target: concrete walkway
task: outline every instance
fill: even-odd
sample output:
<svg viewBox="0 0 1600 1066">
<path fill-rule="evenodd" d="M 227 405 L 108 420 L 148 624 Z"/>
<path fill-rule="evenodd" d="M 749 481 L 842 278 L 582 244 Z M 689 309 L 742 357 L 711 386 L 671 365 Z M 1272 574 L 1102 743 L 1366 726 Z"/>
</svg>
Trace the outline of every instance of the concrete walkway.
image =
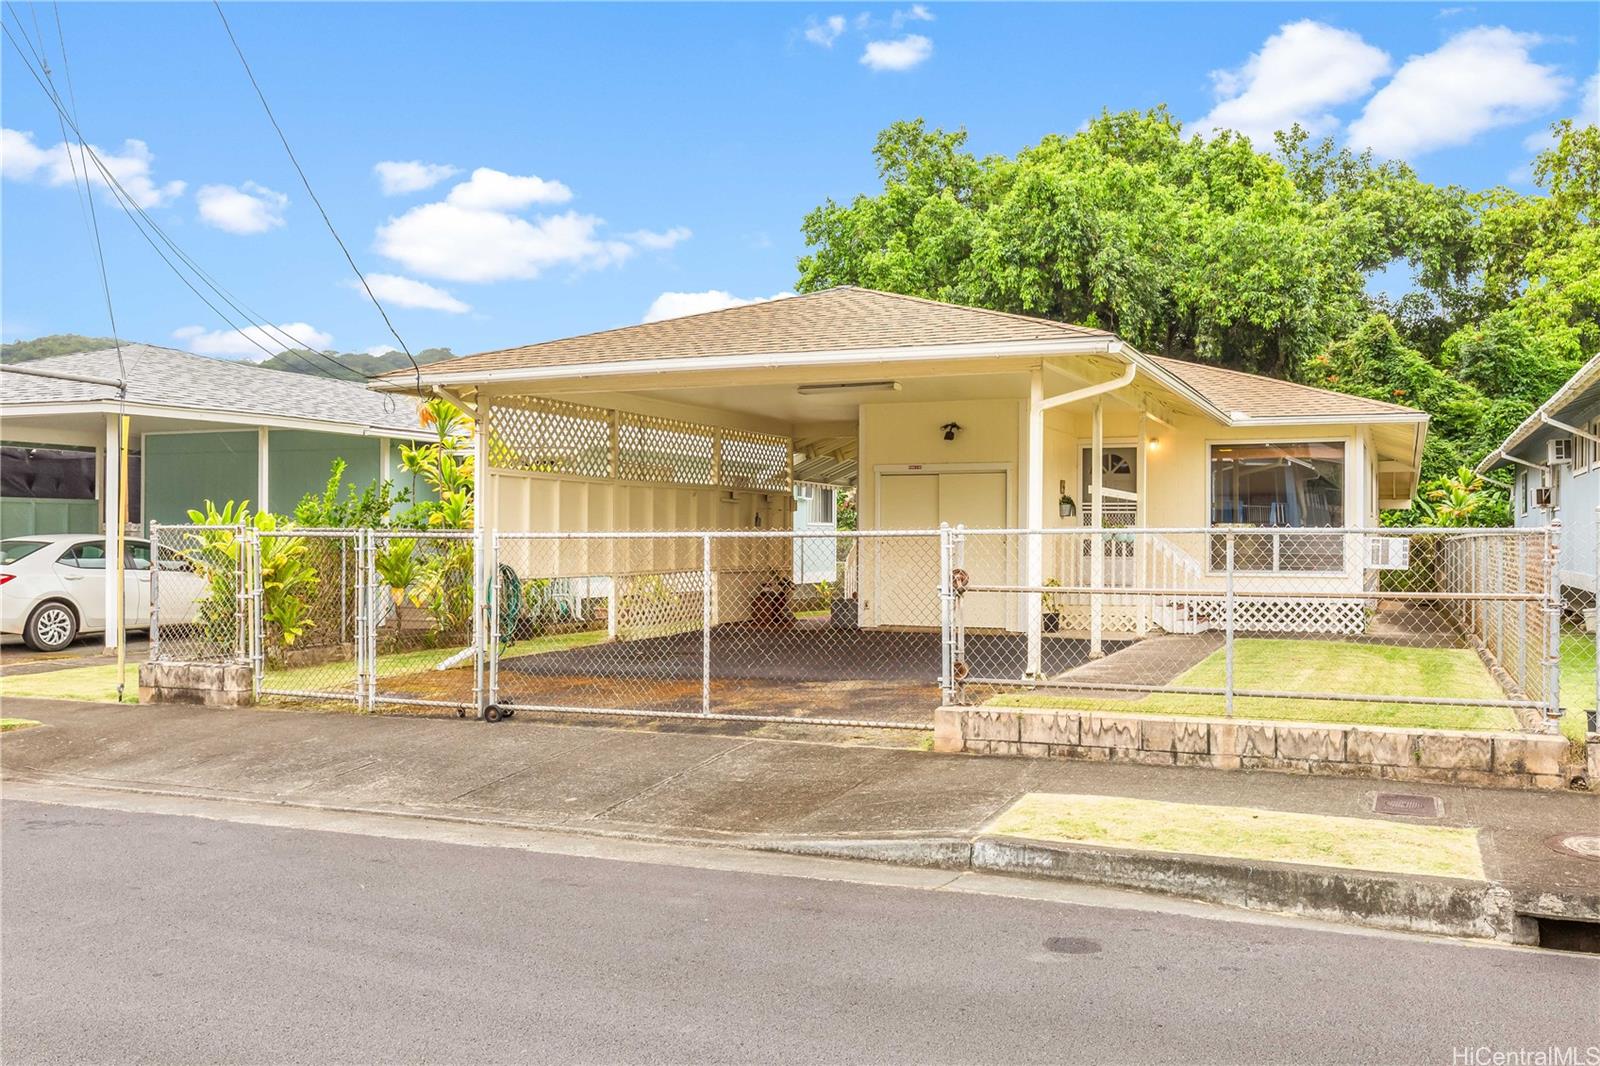
<svg viewBox="0 0 1600 1066">
<path fill-rule="evenodd" d="M 915 750 L 762 739 L 702 732 L 668 732 L 514 719 L 494 726 L 470 721 L 267 710 L 220 711 L 178 706 L 126 706 L 16 699 L 6 701 L 5 715 L 37 719 L 46 725 L 5 734 L 0 746 L 0 770 L 8 781 L 25 779 L 478 820 L 616 835 L 740 843 L 781 838 L 842 840 L 971 837 L 1025 792 L 1040 791 L 1088 793 L 1373 818 L 1373 796 L 1380 790 L 1430 795 L 1440 800 L 1441 818 L 1425 823 L 1479 827 L 1487 876 L 1515 891 L 1600 895 L 1600 863 L 1554 849 L 1550 838 L 1600 828 L 1600 797 L 1586 794 L 1507 791 L 1258 773 L 934 754 Z"/>
</svg>

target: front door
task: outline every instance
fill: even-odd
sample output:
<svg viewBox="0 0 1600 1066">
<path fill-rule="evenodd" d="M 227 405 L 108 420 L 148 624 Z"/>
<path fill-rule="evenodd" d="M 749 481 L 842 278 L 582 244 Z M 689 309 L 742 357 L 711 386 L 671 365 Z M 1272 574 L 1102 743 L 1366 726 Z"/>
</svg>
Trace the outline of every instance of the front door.
<svg viewBox="0 0 1600 1066">
<path fill-rule="evenodd" d="M 1132 444 L 1102 447 L 1101 477 L 1104 499 L 1100 516 L 1100 527 L 1113 529 L 1135 526 L 1138 521 L 1138 448 Z M 1112 534 L 1105 538 L 1102 550 L 1105 558 L 1104 583 L 1111 587 L 1128 586 L 1134 584 L 1136 542 L 1131 534 Z M 1087 527 L 1093 523 L 1092 446 L 1081 449 L 1081 481 L 1085 505 L 1081 519 Z M 1085 564 L 1089 561 L 1091 541 L 1086 539 L 1083 546 Z"/>
</svg>

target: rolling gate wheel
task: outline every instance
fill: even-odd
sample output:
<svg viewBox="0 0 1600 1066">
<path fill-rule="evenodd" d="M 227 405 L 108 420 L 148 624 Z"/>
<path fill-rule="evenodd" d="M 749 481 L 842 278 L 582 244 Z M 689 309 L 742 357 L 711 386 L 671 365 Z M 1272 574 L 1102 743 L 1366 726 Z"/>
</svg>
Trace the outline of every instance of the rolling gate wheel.
<svg viewBox="0 0 1600 1066">
<path fill-rule="evenodd" d="M 504 651 L 513 641 L 516 628 L 522 612 L 522 584 L 514 569 L 505 563 L 498 566 L 498 577 L 500 582 L 499 609 L 500 652 Z M 514 717 L 515 709 L 489 705 L 484 712 L 484 719 L 491 723 Z M 464 718 L 467 711 L 458 708 L 458 717 Z"/>
</svg>

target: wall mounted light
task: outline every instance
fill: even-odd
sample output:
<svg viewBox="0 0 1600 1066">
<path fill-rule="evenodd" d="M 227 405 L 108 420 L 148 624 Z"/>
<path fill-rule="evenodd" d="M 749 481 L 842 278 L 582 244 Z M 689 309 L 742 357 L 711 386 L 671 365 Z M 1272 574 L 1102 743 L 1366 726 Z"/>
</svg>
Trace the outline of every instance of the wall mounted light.
<svg viewBox="0 0 1600 1066">
<path fill-rule="evenodd" d="M 1160 437 L 1151 437 L 1148 441 L 1148 449 L 1152 451 L 1160 450 L 1161 442 Z"/>
<path fill-rule="evenodd" d="M 943 433 L 943 439 L 948 442 L 956 439 L 957 434 L 964 428 L 955 422 L 945 423 L 941 428 Z"/>
</svg>

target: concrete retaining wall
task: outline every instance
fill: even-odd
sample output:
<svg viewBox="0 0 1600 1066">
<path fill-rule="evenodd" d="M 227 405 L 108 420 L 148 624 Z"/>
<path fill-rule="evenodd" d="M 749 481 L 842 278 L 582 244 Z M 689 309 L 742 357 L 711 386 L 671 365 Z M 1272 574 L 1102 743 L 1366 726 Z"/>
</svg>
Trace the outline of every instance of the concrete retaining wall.
<svg viewBox="0 0 1600 1066">
<path fill-rule="evenodd" d="M 1351 725 L 1320 725 L 1234 718 L 1172 717 L 1087 711 L 957 706 L 940 708 L 935 715 L 935 750 L 1230 769 L 1256 769 L 1454 783 L 1491 787 L 1560 789 L 1566 786 L 1569 743 L 1563 736 L 1525 733 L 1497 733 Z"/>
<path fill-rule="evenodd" d="M 141 703 L 161 702 L 191 703 L 214 707 L 236 707 L 252 704 L 254 700 L 251 667 L 247 664 L 229 664 L 159 661 L 142 663 L 139 669 L 139 699 Z"/>
</svg>

